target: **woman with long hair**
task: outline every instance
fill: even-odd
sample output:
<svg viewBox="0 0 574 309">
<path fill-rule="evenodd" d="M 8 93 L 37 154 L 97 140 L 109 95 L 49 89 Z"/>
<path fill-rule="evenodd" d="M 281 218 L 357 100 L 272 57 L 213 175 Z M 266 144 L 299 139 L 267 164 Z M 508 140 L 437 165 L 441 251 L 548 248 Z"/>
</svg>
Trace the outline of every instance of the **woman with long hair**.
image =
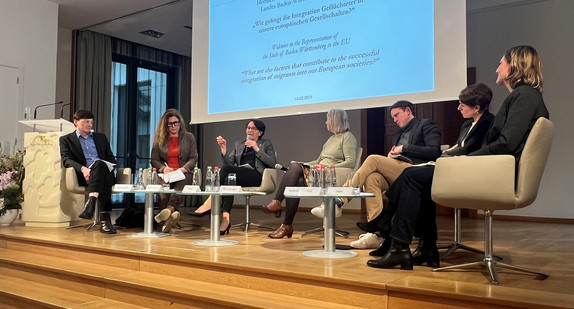
<svg viewBox="0 0 574 309">
<path fill-rule="evenodd" d="M 195 136 L 186 130 L 184 121 L 179 111 L 175 109 L 167 109 L 161 117 L 154 135 L 151 157 L 151 161 L 152 167 L 157 169 L 158 173 L 162 173 L 166 174 L 179 169 L 184 174 L 185 179 L 170 184 L 170 187 L 180 192 L 184 186 L 192 183 L 193 175 L 193 170 L 197 162 L 198 156 Z M 161 199 L 160 206 L 160 211 L 155 217 L 156 223 L 164 222 L 162 228 L 162 232 L 168 233 L 174 224 L 179 220 L 180 216 L 178 209 L 184 198 L 176 194 L 160 194 Z"/>
</svg>

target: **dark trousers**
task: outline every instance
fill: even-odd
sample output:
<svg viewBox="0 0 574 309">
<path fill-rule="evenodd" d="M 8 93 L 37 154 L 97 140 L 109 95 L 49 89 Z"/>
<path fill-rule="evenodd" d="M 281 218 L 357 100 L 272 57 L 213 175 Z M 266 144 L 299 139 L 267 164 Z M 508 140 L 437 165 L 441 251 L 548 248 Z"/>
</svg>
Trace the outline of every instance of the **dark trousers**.
<svg viewBox="0 0 574 309">
<path fill-rule="evenodd" d="M 161 193 L 160 198 L 159 209 L 161 210 L 169 206 L 173 206 L 177 211 L 179 206 L 180 207 L 186 197 L 176 194 L 165 194 Z M 193 173 L 184 173 L 185 179 L 175 182 L 170 184 L 170 188 L 176 191 L 182 191 L 185 185 L 191 185 L 193 181 Z M 160 180 L 161 182 L 161 177 Z"/>
<path fill-rule="evenodd" d="M 111 211 L 111 201 L 112 187 L 115 182 L 115 176 L 112 170 L 111 173 L 106 165 L 103 161 L 99 160 L 92 164 L 90 174 L 89 181 L 87 181 L 88 192 L 98 192 L 98 199 L 102 208 L 101 211 Z"/>
<path fill-rule="evenodd" d="M 236 185 L 244 187 L 248 187 L 261 186 L 262 176 L 257 170 L 249 168 L 244 167 L 240 167 L 232 165 L 224 165 L 220 171 L 220 183 L 223 185 L 227 185 L 227 178 L 229 173 L 236 173 Z M 230 212 L 233 205 L 234 196 L 222 196 L 222 212 Z"/>
<path fill-rule="evenodd" d="M 401 177 L 403 178 L 398 189 L 390 192 L 388 196 L 390 201 L 389 205 L 393 204 L 396 209 L 392 225 L 390 236 L 401 242 L 407 243 L 411 243 L 413 236 L 423 237 L 427 240 L 432 242 L 437 240 L 436 214 L 436 205 L 431 198 L 431 189 L 434 171 L 434 166 L 426 166 L 422 167 L 413 167 L 405 169 Z"/>
<path fill-rule="evenodd" d="M 283 177 L 276 194 L 274 199 L 281 202 L 285 199 L 284 192 L 286 187 L 291 186 L 305 186 L 304 173 L 303 166 L 299 163 L 292 163 L 287 171 Z M 286 198 L 286 212 L 283 224 L 287 225 L 291 225 L 297 212 L 300 199 L 296 198 Z"/>
</svg>

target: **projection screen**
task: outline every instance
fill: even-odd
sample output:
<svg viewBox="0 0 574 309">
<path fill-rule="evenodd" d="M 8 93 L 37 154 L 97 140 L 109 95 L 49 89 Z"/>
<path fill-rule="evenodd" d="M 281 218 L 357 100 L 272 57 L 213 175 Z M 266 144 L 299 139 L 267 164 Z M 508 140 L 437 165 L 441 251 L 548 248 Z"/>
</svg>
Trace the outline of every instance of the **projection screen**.
<svg viewBox="0 0 574 309">
<path fill-rule="evenodd" d="M 456 99 L 460 90 L 466 86 L 466 16 L 465 1 L 435 0 L 410 1 L 364 0 L 339 1 L 327 0 L 194 0 L 193 7 L 191 123 L 200 123 L 309 113 L 324 112 L 331 108 L 356 109 L 386 106 L 403 99 L 414 103 L 450 100 Z"/>
</svg>

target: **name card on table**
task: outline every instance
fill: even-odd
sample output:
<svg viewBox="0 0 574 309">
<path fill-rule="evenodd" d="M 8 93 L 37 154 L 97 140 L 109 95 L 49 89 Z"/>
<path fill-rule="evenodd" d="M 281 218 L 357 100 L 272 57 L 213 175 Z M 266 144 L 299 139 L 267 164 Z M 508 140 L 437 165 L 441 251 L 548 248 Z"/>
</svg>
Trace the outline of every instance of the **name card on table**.
<svg viewBox="0 0 574 309">
<path fill-rule="evenodd" d="M 326 193 L 326 195 L 340 195 L 344 196 L 355 195 L 353 187 L 328 187 Z"/>
<path fill-rule="evenodd" d="M 220 188 L 220 192 L 231 193 L 241 192 L 243 191 L 241 186 L 234 186 L 222 185 Z"/>
<path fill-rule="evenodd" d="M 197 185 L 185 185 L 182 191 L 182 193 L 194 193 L 201 192 L 201 190 L 199 186 Z"/>
<path fill-rule="evenodd" d="M 154 192 L 161 191 L 162 189 L 162 185 L 148 185 L 145 189 L 145 191 L 150 191 Z"/>
<path fill-rule="evenodd" d="M 118 192 L 131 192 L 135 189 L 134 188 L 132 184 L 115 184 L 113 188 L 113 191 Z"/>
<path fill-rule="evenodd" d="M 286 187 L 284 193 L 286 195 L 310 196 L 317 196 L 321 194 L 322 187 Z"/>
</svg>

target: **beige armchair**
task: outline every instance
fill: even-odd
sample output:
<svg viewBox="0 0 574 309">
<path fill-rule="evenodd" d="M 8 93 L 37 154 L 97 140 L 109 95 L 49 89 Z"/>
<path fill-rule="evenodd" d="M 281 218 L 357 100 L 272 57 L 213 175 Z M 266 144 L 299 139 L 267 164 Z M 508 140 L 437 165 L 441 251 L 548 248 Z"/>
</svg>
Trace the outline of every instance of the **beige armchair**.
<svg viewBox="0 0 574 309">
<path fill-rule="evenodd" d="M 243 187 L 242 190 L 246 192 L 255 192 L 259 193 L 272 194 L 275 190 L 277 186 L 277 170 L 273 168 L 265 168 L 263 174 L 261 183 L 259 187 Z M 250 201 L 251 195 L 246 195 L 245 212 L 245 222 L 238 224 L 233 225 L 232 227 L 243 227 L 244 232 L 247 232 L 251 225 L 272 230 L 276 229 L 271 227 L 261 225 L 250 221 Z"/>
<path fill-rule="evenodd" d="M 83 195 L 85 199 L 85 197 L 88 193 L 85 186 L 80 186 L 75 170 L 71 167 L 65 169 L 65 189 L 70 193 L 77 195 Z M 131 180 L 131 168 L 117 168 L 116 181 L 117 184 L 129 184 Z M 99 209 L 95 209 L 94 213 L 93 222 L 87 225 L 83 224 L 68 227 L 68 229 L 78 227 L 82 227 L 86 226 L 87 232 L 95 226 L 100 224 L 99 215 Z M 97 202 L 96 208 L 98 204 Z"/>
<path fill-rule="evenodd" d="M 437 271 L 471 267 L 477 265 L 485 265 L 492 283 L 498 284 L 498 277 L 495 266 L 538 275 L 540 279 L 545 279 L 549 275 L 496 261 L 493 257 L 492 213 L 497 210 L 509 210 L 526 207 L 533 203 L 536 198 L 541 180 L 551 147 L 552 142 L 553 124 L 548 119 L 539 118 L 533 127 L 528 137 L 519 162 L 518 169 L 515 169 L 515 159 L 512 155 L 467 156 L 437 159 L 432 188 L 432 197 L 435 202 L 447 207 L 483 210 L 485 215 L 485 228 L 484 257 L 482 261 L 433 269 Z"/>
</svg>

